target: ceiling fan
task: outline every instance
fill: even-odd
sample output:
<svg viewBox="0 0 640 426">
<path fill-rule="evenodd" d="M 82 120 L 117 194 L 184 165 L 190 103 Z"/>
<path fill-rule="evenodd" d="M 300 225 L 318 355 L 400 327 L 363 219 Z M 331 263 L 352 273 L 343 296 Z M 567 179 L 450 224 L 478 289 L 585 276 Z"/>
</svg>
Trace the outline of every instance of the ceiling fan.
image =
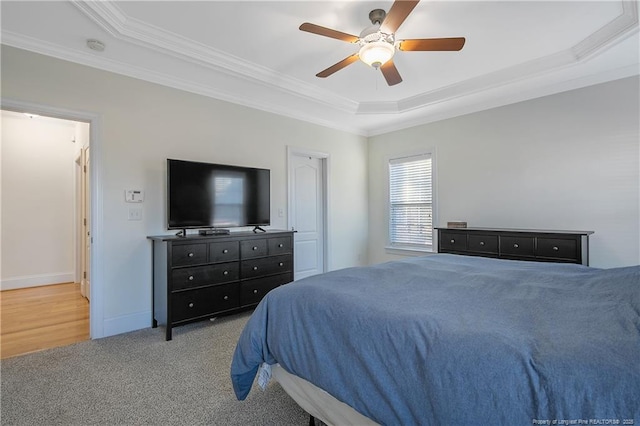
<svg viewBox="0 0 640 426">
<path fill-rule="evenodd" d="M 368 15 L 373 25 L 365 29 L 357 36 L 309 23 L 303 23 L 299 28 L 300 30 L 360 45 L 360 50 L 317 74 L 316 77 L 325 78 L 353 63 L 359 59 L 376 69 L 380 69 L 387 82 L 390 86 L 400 83 L 402 79 L 392 59 L 396 49 L 403 51 L 460 51 L 465 43 L 465 37 L 396 40 L 395 33 L 408 16 L 419 2 L 419 0 L 410 1 L 406 0 L 396 0 L 387 13 L 381 9 L 372 10 Z"/>
</svg>

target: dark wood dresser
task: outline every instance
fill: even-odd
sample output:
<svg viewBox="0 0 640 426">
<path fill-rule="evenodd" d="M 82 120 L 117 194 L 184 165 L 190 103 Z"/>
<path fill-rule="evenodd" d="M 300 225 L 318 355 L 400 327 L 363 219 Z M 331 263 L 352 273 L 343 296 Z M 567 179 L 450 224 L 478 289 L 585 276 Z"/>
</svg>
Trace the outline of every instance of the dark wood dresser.
<svg viewBox="0 0 640 426">
<path fill-rule="evenodd" d="M 160 324 L 166 326 L 166 340 L 172 340 L 172 327 L 196 321 L 255 307 L 269 290 L 293 281 L 293 231 L 269 231 L 264 233 L 243 232 L 210 236 L 190 235 L 186 237 L 170 236 L 149 236 L 153 243 L 153 313 L 152 324 L 154 328 Z"/>
<path fill-rule="evenodd" d="M 588 265 L 589 261 L 588 251 L 589 237 L 594 231 L 527 230 L 523 229 L 476 228 L 436 228 L 438 232 L 438 252 L 508 259 L 547 262 L 562 262 Z"/>
</svg>

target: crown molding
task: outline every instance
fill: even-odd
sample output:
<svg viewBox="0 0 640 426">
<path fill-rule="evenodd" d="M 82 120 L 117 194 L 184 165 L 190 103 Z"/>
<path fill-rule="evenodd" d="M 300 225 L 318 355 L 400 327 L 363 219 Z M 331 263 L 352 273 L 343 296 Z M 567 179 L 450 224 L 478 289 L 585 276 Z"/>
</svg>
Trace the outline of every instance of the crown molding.
<svg viewBox="0 0 640 426">
<path fill-rule="evenodd" d="M 575 65 L 592 60 L 638 32 L 638 1 L 620 1 L 621 14 L 570 48 L 550 55 L 466 80 L 459 83 L 391 102 L 358 102 L 325 91 L 318 87 L 287 76 L 126 16 L 114 2 L 104 2 L 71 0 L 72 4 L 93 22 L 116 39 L 143 47 L 179 60 L 186 67 L 205 67 L 249 89 L 240 91 L 210 83 L 185 79 L 175 75 L 111 59 L 87 50 L 76 50 L 3 30 L 2 43 L 11 46 L 131 77 L 264 111 L 363 136 L 371 136 L 508 104 L 551 93 L 551 88 L 557 92 L 604 81 L 605 76 L 612 79 L 639 74 L 638 69 L 613 70 L 597 76 L 586 76 L 577 80 L 559 82 L 545 78 L 556 72 L 561 73 Z M 519 93 L 506 93 L 513 87 L 519 87 Z"/>
<path fill-rule="evenodd" d="M 371 137 L 400 130 L 460 116 L 529 100 L 551 95 L 558 93 L 625 78 L 636 76 L 640 75 L 640 70 L 637 65 L 632 65 L 599 73 L 588 75 L 578 78 L 560 82 L 550 82 L 526 88 L 516 87 L 520 82 L 513 82 L 514 90 L 507 90 L 509 94 L 498 96 L 492 96 L 487 92 L 476 92 L 477 99 L 469 100 L 462 106 L 451 108 L 438 112 L 432 112 L 403 120 L 398 120 L 386 125 L 381 125 L 369 128 L 367 136 Z"/>
<path fill-rule="evenodd" d="M 622 9 L 622 14 L 572 47 L 571 50 L 577 61 L 586 60 L 612 47 L 620 41 L 633 34 L 638 28 L 639 23 L 638 6 L 638 1 L 621 1 Z"/>
<path fill-rule="evenodd" d="M 5 30 L 2 34 L 2 44 L 94 68 L 189 92 L 272 113 L 359 135 L 366 136 L 366 130 L 360 126 L 347 125 L 331 120 L 327 120 L 317 115 L 303 114 L 304 108 L 288 107 L 260 100 L 253 96 L 243 96 L 236 92 L 220 90 L 213 87 L 170 75 L 95 55 L 88 52 L 65 48 L 58 45 Z"/>
<path fill-rule="evenodd" d="M 298 97 L 316 102 L 353 114 L 357 109 L 358 104 L 350 99 L 332 94 L 317 87 L 272 70 L 210 47 L 198 42 L 156 27 L 134 18 L 129 17 L 113 2 L 102 2 L 74 0 L 70 2 L 89 18 L 114 37 L 143 47 L 150 48 L 161 53 L 194 63 L 236 78 L 240 78 L 279 90 Z"/>
<path fill-rule="evenodd" d="M 560 68 L 575 62 L 570 49 L 561 52 L 486 74 L 428 92 L 410 97 L 397 102 L 361 102 L 357 114 L 376 114 L 381 112 L 388 113 L 401 113 L 458 99 L 480 92 L 488 92 L 500 87 L 508 85 L 518 81 L 522 81 L 549 71 Z"/>
<path fill-rule="evenodd" d="M 127 16 L 114 2 L 103 2 L 72 0 L 73 4 L 87 16 L 115 37 L 230 75 L 269 86 L 276 90 L 352 114 L 397 114 L 456 99 L 482 91 L 489 90 L 566 67 L 601 54 L 638 29 L 638 7 L 636 1 L 624 0 L 620 1 L 622 13 L 611 21 L 572 47 L 550 55 L 477 77 L 452 85 L 416 95 L 396 101 L 378 102 L 358 102 L 331 94 L 317 87 L 292 78 L 181 36 L 169 32 Z M 233 96 L 225 100 L 234 102 Z"/>
<path fill-rule="evenodd" d="M 361 102 L 358 107 L 357 114 L 396 114 L 446 102 L 470 95 L 482 91 L 488 91 L 523 80 L 532 78 L 567 67 L 592 58 L 603 53 L 638 31 L 638 3 L 634 1 L 622 1 L 622 14 L 617 17 L 575 45 L 562 51 L 463 81 L 455 84 L 420 94 L 394 102 Z"/>
</svg>

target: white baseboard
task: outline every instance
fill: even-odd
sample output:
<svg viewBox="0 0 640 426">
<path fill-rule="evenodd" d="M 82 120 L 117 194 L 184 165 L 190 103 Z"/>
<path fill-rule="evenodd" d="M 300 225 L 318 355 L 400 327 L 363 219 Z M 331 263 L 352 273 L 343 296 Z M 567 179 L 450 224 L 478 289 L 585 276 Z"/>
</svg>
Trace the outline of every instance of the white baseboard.
<svg viewBox="0 0 640 426">
<path fill-rule="evenodd" d="M 3 279 L 0 282 L 0 290 L 9 290 L 33 287 L 63 283 L 74 282 L 75 280 L 75 275 L 72 271 L 67 273 L 60 273 L 48 274 L 34 275 Z"/>
<path fill-rule="evenodd" d="M 104 327 L 103 328 L 104 333 L 102 337 L 106 337 L 124 333 L 137 330 L 151 327 L 151 318 L 152 316 L 151 311 L 148 311 L 111 318 L 105 319 L 103 323 Z"/>
</svg>

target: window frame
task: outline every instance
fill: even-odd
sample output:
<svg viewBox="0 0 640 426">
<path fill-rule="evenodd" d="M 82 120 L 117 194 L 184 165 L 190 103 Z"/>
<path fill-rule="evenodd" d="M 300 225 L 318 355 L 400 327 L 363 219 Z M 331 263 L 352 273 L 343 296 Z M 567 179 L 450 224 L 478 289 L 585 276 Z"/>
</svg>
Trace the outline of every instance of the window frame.
<svg viewBox="0 0 640 426">
<path fill-rule="evenodd" d="M 386 210 L 385 214 L 387 229 L 387 235 L 386 239 L 387 243 L 385 247 L 386 252 L 390 254 L 407 255 L 423 255 L 427 253 L 437 253 L 437 234 L 436 230 L 437 222 L 437 184 L 436 153 L 434 148 L 417 151 L 408 152 L 401 155 L 388 156 L 385 160 L 386 172 Z M 422 247 L 414 245 L 407 245 L 392 243 L 391 238 L 391 196 L 390 167 L 392 162 L 405 159 L 417 158 L 427 156 L 431 158 L 431 168 L 432 216 L 432 244 Z"/>
</svg>

